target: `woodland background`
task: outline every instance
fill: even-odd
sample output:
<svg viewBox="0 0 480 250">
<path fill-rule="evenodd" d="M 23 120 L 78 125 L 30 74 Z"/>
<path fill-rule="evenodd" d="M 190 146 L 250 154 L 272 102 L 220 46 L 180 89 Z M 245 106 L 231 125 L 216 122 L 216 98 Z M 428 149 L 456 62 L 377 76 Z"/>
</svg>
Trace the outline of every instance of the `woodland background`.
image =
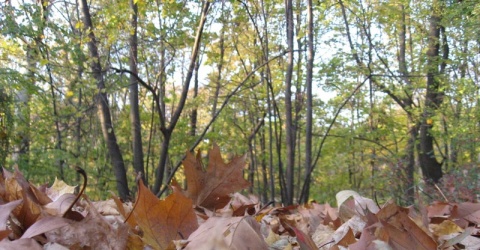
<svg viewBox="0 0 480 250">
<path fill-rule="evenodd" d="M 54 176 L 73 184 L 80 182 L 73 167 L 78 166 L 88 172 L 89 184 L 87 192 L 92 199 L 104 199 L 110 190 L 116 190 L 122 199 L 133 197 L 135 173 L 143 173 L 144 183 L 160 196 L 173 177 L 180 183 L 184 182 L 182 160 L 187 150 L 198 150 L 203 157 L 215 142 L 227 158 L 246 153 L 248 165 L 244 172 L 251 185 L 248 191 L 256 194 L 266 203 L 273 200 L 287 204 L 314 200 L 333 203 L 336 192 L 345 189 L 353 189 L 380 200 L 394 198 L 399 204 L 412 204 L 415 199 L 415 190 L 434 200 L 431 184 L 436 184 L 447 196 L 473 201 L 480 188 L 478 177 L 480 125 L 479 73 L 480 53 L 480 3 L 473 0 L 442 0 L 410 1 L 406 0 L 268 1 L 51 0 L 9 0 L 1 2 L 0 23 L 0 165 L 9 168 L 17 164 L 26 178 L 35 183 L 53 183 Z"/>
</svg>

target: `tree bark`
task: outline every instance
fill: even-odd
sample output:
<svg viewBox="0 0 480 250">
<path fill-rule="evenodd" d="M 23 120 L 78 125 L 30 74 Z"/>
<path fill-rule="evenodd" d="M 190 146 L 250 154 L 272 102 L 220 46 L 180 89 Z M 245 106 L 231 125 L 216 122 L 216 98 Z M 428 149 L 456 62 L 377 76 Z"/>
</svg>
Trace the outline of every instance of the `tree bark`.
<svg viewBox="0 0 480 250">
<path fill-rule="evenodd" d="M 434 138 L 431 132 L 433 125 L 433 116 L 443 101 L 443 95 L 444 95 L 441 84 L 440 68 L 442 63 L 442 58 L 440 56 L 440 42 L 441 26 L 440 22 L 441 18 L 441 8 L 442 4 L 437 0 L 433 0 L 432 13 L 430 18 L 428 39 L 427 62 L 427 81 L 425 101 L 420 130 L 419 141 L 419 156 L 420 164 L 424 178 L 435 183 L 439 181 L 443 175 L 442 170 L 442 165 L 436 158 L 434 147 Z M 444 49 L 444 53 L 449 51 Z M 448 53 L 445 59 L 448 59 Z"/>
<path fill-rule="evenodd" d="M 130 84 L 129 88 L 130 116 L 132 140 L 133 158 L 133 166 L 137 174 L 141 174 L 141 178 L 146 186 L 148 185 L 145 175 L 141 131 L 141 126 L 138 96 L 138 80 L 134 75 L 130 74 L 129 80 Z M 137 31 L 138 7 L 134 0 L 129 0 L 132 11 L 131 19 L 130 21 L 133 32 L 129 38 L 129 44 L 130 48 L 129 55 L 129 67 L 131 72 L 138 75 L 137 62 L 138 54 L 137 50 L 138 46 Z"/>
<path fill-rule="evenodd" d="M 293 62 L 293 44 L 294 36 L 293 13 L 293 5 L 292 0 L 285 0 L 286 31 L 288 50 L 287 68 L 285 75 L 285 101 L 286 133 L 286 152 L 287 156 L 286 163 L 286 205 L 292 205 L 294 197 L 294 183 L 295 145 L 295 139 L 296 129 L 293 122 L 292 111 L 292 90 Z"/>
<path fill-rule="evenodd" d="M 88 32 L 89 41 L 87 43 L 91 60 L 90 68 L 96 81 L 98 92 L 95 97 L 95 101 L 104 139 L 106 142 L 108 151 L 112 166 L 113 166 L 117 185 L 117 190 L 121 199 L 128 200 L 130 196 L 123 157 L 118 144 L 112 122 L 110 110 L 108 104 L 108 98 L 105 89 L 105 84 L 99 57 L 96 38 L 93 32 L 93 26 L 89 9 L 86 0 L 80 0 L 85 31 Z"/>
<path fill-rule="evenodd" d="M 312 0 L 307 0 L 307 27 L 308 31 L 307 52 L 306 85 L 306 112 L 305 145 L 305 167 L 304 188 L 301 193 L 300 203 L 304 203 L 308 202 L 310 191 L 311 176 L 312 160 L 312 136 L 313 104 L 312 84 L 313 80 L 314 54 L 314 46 L 313 23 L 313 5 Z"/>
</svg>

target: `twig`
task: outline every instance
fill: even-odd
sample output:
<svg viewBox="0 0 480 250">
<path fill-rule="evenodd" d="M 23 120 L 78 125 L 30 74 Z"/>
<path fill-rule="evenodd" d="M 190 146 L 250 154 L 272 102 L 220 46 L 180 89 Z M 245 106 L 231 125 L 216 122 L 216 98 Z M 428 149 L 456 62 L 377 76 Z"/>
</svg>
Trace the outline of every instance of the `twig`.
<svg viewBox="0 0 480 250">
<path fill-rule="evenodd" d="M 442 191 L 435 182 L 434 185 L 436 189 L 437 189 L 447 203 L 449 203 L 449 201 Z"/>
</svg>

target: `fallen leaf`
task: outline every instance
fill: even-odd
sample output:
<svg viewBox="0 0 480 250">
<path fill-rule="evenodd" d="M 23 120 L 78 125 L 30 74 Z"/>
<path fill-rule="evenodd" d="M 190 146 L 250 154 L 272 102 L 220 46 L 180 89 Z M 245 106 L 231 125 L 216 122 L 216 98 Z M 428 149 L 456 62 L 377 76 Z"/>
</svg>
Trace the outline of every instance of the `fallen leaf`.
<svg viewBox="0 0 480 250">
<path fill-rule="evenodd" d="M 229 245 L 230 249 L 246 249 L 259 249 L 257 250 L 265 249 L 269 249 L 263 237 L 260 232 L 260 225 L 253 217 L 249 216 L 244 216 L 237 225 L 233 225 L 229 229 L 229 235 L 225 231 L 224 236 L 226 233 L 226 240 Z"/>
<path fill-rule="evenodd" d="M 439 224 L 430 224 L 430 230 L 437 236 L 452 234 L 462 232 L 460 231 L 464 231 L 459 226 L 450 220 L 445 220 Z"/>
<path fill-rule="evenodd" d="M 9 230 L 0 230 L 0 241 L 4 239 L 9 236 L 9 234 L 13 231 Z"/>
<path fill-rule="evenodd" d="M 30 238 L 23 238 L 25 239 L 20 239 L 12 241 L 11 241 L 7 239 L 3 239 L 0 243 L 0 249 L 19 249 L 38 250 L 43 250 L 43 248 L 34 240 Z"/>
<path fill-rule="evenodd" d="M 347 233 L 337 242 L 337 246 L 338 245 L 342 246 L 347 247 L 352 244 L 356 243 L 356 240 L 353 232 L 351 228 L 349 226 Z"/>
<path fill-rule="evenodd" d="M 439 248 L 441 249 L 445 249 L 452 246 L 457 245 L 455 244 L 460 243 L 464 240 L 469 236 L 470 236 L 473 231 L 473 229 L 474 228 L 470 227 L 465 230 L 465 231 L 450 239 L 444 242 Z"/>
<path fill-rule="evenodd" d="M 301 230 L 293 226 L 290 226 L 290 227 L 295 233 L 296 238 L 298 243 L 299 243 L 300 247 L 301 250 L 314 250 L 318 249 L 316 245 L 313 241 L 311 237 L 307 234 Z"/>
<path fill-rule="evenodd" d="M 435 202 L 430 205 L 426 207 L 427 211 L 428 218 L 437 217 L 448 217 L 451 213 L 451 204 L 449 203 L 439 202 Z"/>
<path fill-rule="evenodd" d="M 235 249 L 239 250 L 244 249 L 269 249 L 263 237 L 260 233 L 260 226 L 253 217 L 249 216 L 243 217 L 211 217 L 194 232 L 190 236 L 188 240 L 189 242 L 185 250 L 194 249 Z"/>
<path fill-rule="evenodd" d="M 38 219 L 41 213 L 41 208 L 39 204 L 33 201 L 32 201 L 30 196 L 27 196 L 26 192 L 24 190 L 24 197 L 21 209 L 19 210 L 14 210 L 13 213 L 17 219 L 20 223 L 25 229 L 28 228 L 35 223 Z"/>
<path fill-rule="evenodd" d="M 364 229 L 361 234 L 360 239 L 356 242 L 350 245 L 349 244 L 349 249 L 352 250 L 376 250 L 375 243 L 374 244 L 375 237 L 369 230 L 365 229 Z"/>
<path fill-rule="evenodd" d="M 480 203 L 476 203 L 466 202 L 465 203 L 455 204 L 452 209 L 450 218 L 453 219 L 463 219 L 475 224 L 480 224 Z"/>
<path fill-rule="evenodd" d="M 187 151 L 185 160 L 183 162 L 187 184 L 186 196 L 192 199 L 195 204 L 212 210 L 224 207 L 230 200 L 230 194 L 247 187 L 251 184 L 243 178 L 243 171 L 245 164 L 246 155 L 239 157 L 234 157 L 227 165 L 223 160 L 220 153 L 220 148 L 215 144 L 209 153 L 208 167 L 205 170 L 201 159 L 200 150 L 196 157 L 191 153 Z"/>
<path fill-rule="evenodd" d="M 54 201 L 44 206 L 45 211 L 51 215 L 63 215 L 74 201 L 75 201 L 76 195 L 67 193 L 65 193 Z"/>
<path fill-rule="evenodd" d="M 69 225 L 69 221 L 67 219 L 60 217 L 49 216 L 41 219 L 37 221 L 25 231 L 21 238 L 31 238 L 49 231 Z"/>
<path fill-rule="evenodd" d="M 176 188 L 172 186 L 173 193 L 164 200 L 159 200 L 140 180 L 139 185 L 138 197 L 133 212 L 135 219 L 139 226 L 143 231 L 143 240 L 152 247 L 156 249 L 165 249 L 173 247 L 173 240 L 185 239 L 194 231 L 198 228 L 197 218 L 193 209 L 193 204 L 191 200 L 186 197 Z"/>
<path fill-rule="evenodd" d="M 124 205 L 120 199 L 120 198 L 114 195 L 112 197 L 116 205 L 116 207 L 118 211 L 123 217 L 131 228 L 135 228 L 137 224 L 137 223 L 135 220 L 134 216 L 131 215 L 132 211 L 131 212 L 131 207 L 127 214 L 127 212 L 125 209 Z"/>
<path fill-rule="evenodd" d="M 379 210 L 379 208 L 375 202 L 371 199 L 363 197 L 356 192 L 351 190 L 344 190 L 339 192 L 336 195 L 337 205 L 339 209 L 339 212 L 346 204 L 348 208 L 349 207 L 350 207 L 349 212 L 355 214 L 362 216 L 366 216 L 366 210 L 368 210 L 373 213 L 377 213 Z M 352 205 L 348 205 L 347 202 L 352 196 L 355 202 L 354 208 L 350 206 Z M 346 219 L 343 220 L 346 221 Z"/>
<path fill-rule="evenodd" d="M 76 186 L 71 186 L 67 184 L 62 180 L 58 180 L 56 177 L 55 180 L 51 187 L 50 187 L 46 189 L 46 193 L 51 200 L 54 201 L 56 200 L 64 194 L 74 194 Z"/>
<path fill-rule="evenodd" d="M 20 200 L 12 201 L 2 205 L 0 205 L 0 230 L 6 230 L 7 228 L 7 221 L 12 211 L 21 204 L 23 200 L 21 198 Z"/>
<path fill-rule="evenodd" d="M 437 249 L 437 243 L 411 219 L 407 216 L 408 209 L 399 207 L 393 203 L 389 203 L 376 214 L 381 224 L 376 233 L 382 235 L 379 239 L 388 242 L 393 247 L 397 249 L 423 249 L 428 250 L 433 249 Z"/>
<path fill-rule="evenodd" d="M 79 203 L 86 203 L 84 207 L 81 207 L 85 210 L 82 213 L 86 216 L 80 221 L 69 220 L 69 222 L 66 226 L 45 232 L 48 242 L 56 242 L 62 245 L 67 246 L 71 249 L 126 249 L 129 229 L 127 225 L 118 219 L 115 223 L 110 223 L 105 217 L 98 213 L 92 204 L 87 200 Z"/>
</svg>

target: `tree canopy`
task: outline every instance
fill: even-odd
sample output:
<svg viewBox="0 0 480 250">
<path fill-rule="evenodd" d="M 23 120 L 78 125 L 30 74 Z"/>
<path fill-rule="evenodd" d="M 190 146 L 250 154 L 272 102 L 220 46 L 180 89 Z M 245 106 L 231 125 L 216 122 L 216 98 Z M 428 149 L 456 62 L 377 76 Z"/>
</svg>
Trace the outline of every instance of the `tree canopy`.
<svg viewBox="0 0 480 250">
<path fill-rule="evenodd" d="M 38 183 L 54 182 L 53 176 L 71 183 L 80 180 L 73 169 L 81 166 L 89 175 L 89 197 L 105 198 L 110 190 L 116 190 L 122 199 L 131 199 L 137 174 L 156 196 L 163 195 L 173 179 L 187 186 L 182 165 L 187 151 L 198 151 L 198 157 L 205 157 L 214 142 L 229 159 L 245 154 L 247 167 L 243 173 L 250 184 L 248 191 L 259 195 L 264 203 L 273 201 L 291 204 L 312 199 L 332 202 L 337 192 L 344 189 L 353 189 L 379 199 L 395 198 L 400 204 L 413 204 L 416 191 L 428 190 L 434 184 L 452 197 L 472 201 L 479 187 L 477 165 L 480 159 L 480 101 L 479 97 L 480 4 L 473 0 L 453 1 L 438 0 L 418 1 L 397 0 L 375 1 L 342 0 L 334 1 L 188 1 L 132 0 L 128 1 L 78 0 L 50 1 L 6 1 L 0 2 L 0 165 L 7 168 L 17 165 L 28 180 Z"/>
</svg>

